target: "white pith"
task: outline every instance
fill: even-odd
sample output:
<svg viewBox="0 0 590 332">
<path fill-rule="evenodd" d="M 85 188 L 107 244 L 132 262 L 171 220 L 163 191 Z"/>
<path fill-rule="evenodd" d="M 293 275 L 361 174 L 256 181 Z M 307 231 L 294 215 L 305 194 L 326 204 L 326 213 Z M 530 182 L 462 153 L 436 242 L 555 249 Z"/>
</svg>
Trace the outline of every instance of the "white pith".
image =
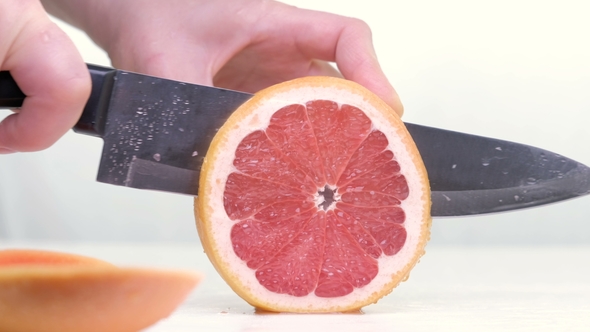
<svg viewBox="0 0 590 332">
<path fill-rule="evenodd" d="M 230 271 L 235 282 L 242 284 L 243 288 L 262 302 L 271 303 L 277 308 L 296 308 L 311 311 L 333 307 L 338 309 L 371 297 L 382 291 L 384 285 L 392 283 L 392 276 L 403 270 L 423 253 L 420 245 L 425 215 L 429 213 L 423 199 L 425 194 L 419 170 L 415 168 L 411 153 L 406 150 L 406 144 L 399 140 L 400 133 L 395 132 L 386 116 L 361 95 L 351 94 L 351 91 L 332 87 L 302 87 L 278 94 L 269 99 L 260 101 L 257 107 L 257 111 L 250 114 L 234 125 L 231 131 L 232 137 L 225 136 L 219 144 L 216 155 L 207 156 L 207 162 L 211 164 L 207 184 L 215 184 L 206 188 L 209 206 L 205 209 L 210 213 L 207 228 L 219 264 L 225 266 L 225 271 Z M 323 298 L 315 296 L 313 292 L 306 296 L 298 297 L 271 292 L 259 283 L 255 276 L 255 271 L 247 267 L 245 262 L 234 254 L 230 237 L 231 228 L 237 221 L 230 220 L 224 209 L 223 195 L 227 176 L 236 169 L 233 166 L 234 152 L 245 136 L 256 130 L 263 130 L 268 126 L 271 116 L 282 107 L 297 103 L 301 104 L 318 99 L 338 100 L 343 104 L 355 106 L 362 110 L 372 121 L 374 130 L 380 130 L 387 138 L 389 142 L 388 149 L 392 151 L 401 166 L 401 173 L 406 177 L 410 190 L 408 198 L 401 202 L 401 206 L 406 213 L 404 225 L 408 235 L 404 246 L 396 255 L 390 256 L 382 255 L 379 260 L 379 273 L 366 287 L 355 288 L 353 292 L 345 296 L 334 298 Z M 324 197 L 320 195 L 316 195 L 316 203 L 320 204 Z M 399 275 L 400 281 L 405 275 Z"/>
</svg>

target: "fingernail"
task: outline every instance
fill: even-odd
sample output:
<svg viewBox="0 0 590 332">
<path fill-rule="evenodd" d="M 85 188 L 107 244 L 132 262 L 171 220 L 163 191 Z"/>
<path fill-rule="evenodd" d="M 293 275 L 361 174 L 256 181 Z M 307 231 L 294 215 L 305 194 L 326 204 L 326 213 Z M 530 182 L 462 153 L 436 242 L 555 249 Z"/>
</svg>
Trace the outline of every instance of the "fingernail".
<svg viewBox="0 0 590 332">
<path fill-rule="evenodd" d="M 403 116 L 404 112 L 404 106 L 398 96 L 397 98 L 397 105 L 395 107 L 396 112 L 398 113 L 400 117 Z"/>
<path fill-rule="evenodd" d="M 386 104 L 387 102 L 391 108 L 392 107 L 395 112 L 401 117 L 403 115 L 404 111 L 404 106 L 396 92 L 389 98 L 391 99 L 386 100 Z"/>
</svg>

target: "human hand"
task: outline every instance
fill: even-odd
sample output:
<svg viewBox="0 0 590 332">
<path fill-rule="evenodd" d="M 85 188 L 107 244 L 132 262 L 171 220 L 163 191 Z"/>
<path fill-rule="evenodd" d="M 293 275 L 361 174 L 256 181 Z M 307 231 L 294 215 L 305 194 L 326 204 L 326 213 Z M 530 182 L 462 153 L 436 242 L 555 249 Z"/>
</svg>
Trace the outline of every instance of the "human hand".
<svg viewBox="0 0 590 332">
<path fill-rule="evenodd" d="M 254 92 L 277 83 L 302 76 L 316 75 L 341 76 L 361 84 L 378 95 L 401 115 L 404 110 L 398 96 L 380 68 L 373 48 L 370 28 L 360 20 L 322 12 L 301 9 L 273 1 L 259 0 L 175 0 L 171 1 L 127 0 L 101 0 L 78 2 L 71 0 L 54 0 L 50 2 L 76 6 L 76 13 L 55 9 L 55 13 L 83 29 L 102 47 L 108 52 L 115 67 L 162 77 L 250 92 Z M 335 62 L 339 70 L 334 69 L 328 62 Z"/>
<path fill-rule="evenodd" d="M 65 34 L 51 21 L 38 1 L 30 0 L 1 0 L 0 8 L 0 70 L 8 70 L 26 96 L 21 109 L 5 118 L 0 124 L 0 154 L 22 151 L 34 151 L 46 148 L 52 144 L 76 123 L 89 96 L 91 85 L 89 74 L 84 63 L 73 44 Z"/>
</svg>

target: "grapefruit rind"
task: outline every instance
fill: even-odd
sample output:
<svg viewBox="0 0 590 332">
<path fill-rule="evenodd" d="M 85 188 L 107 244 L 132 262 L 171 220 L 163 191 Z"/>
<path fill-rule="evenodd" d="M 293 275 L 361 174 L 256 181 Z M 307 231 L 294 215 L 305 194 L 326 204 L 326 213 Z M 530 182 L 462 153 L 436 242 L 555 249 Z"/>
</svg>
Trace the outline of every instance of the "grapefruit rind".
<svg viewBox="0 0 590 332">
<path fill-rule="evenodd" d="M 13 268 L 20 266 L 38 266 L 36 267 L 45 266 L 81 266 L 85 265 L 104 266 L 108 266 L 115 267 L 112 264 L 95 258 L 74 254 L 57 252 L 40 250 L 26 249 L 6 249 L 0 251 L 0 267 L 5 267 L 9 266 Z M 29 269 L 27 267 L 23 272 Z"/>
<path fill-rule="evenodd" d="M 145 328 L 170 315 L 202 278 L 198 273 L 185 271 L 133 268 L 120 268 L 106 262 L 88 257 L 63 253 L 33 250 L 2 250 L 0 254 L 0 331 L 58 331 L 62 332 L 75 331 L 135 331 Z"/>
<path fill-rule="evenodd" d="M 374 94 L 357 84 L 346 80 L 328 77 L 307 77 L 272 86 L 258 93 L 236 110 L 214 137 L 201 169 L 199 196 L 195 200 L 195 212 L 197 228 L 206 253 L 217 270 L 234 291 L 252 305 L 265 310 L 287 312 L 339 312 L 355 310 L 368 304 L 374 303 L 406 279 L 410 271 L 422 255 L 430 234 L 430 192 L 425 168 L 415 145 L 403 123 L 392 109 Z M 253 271 L 234 253 L 229 233 L 234 223 L 225 212 L 223 199 L 225 182 L 233 169 L 234 152 L 242 139 L 255 130 L 264 130 L 268 125 L 273 114 L 282 107 L 292 104 L 301 104 L 318 99 L 327 99 L 357 107 L 365 112 L 372 122 L 373 128 L 384 133 L 389 142 L 388 148 L 394 153 L 412 190 L 408 198 L 400 204 L 407 216 L 404 225 L 408 234 L 405 245 L 399 253 L 393 256 L 382 256 L 379 260 L 379 273 L 369 285 L 357 288 L 350 294 L 335 298 L 318 297 L 312 293 L 301 298 L 269 291 L 258 282 Z"/>
</svg>

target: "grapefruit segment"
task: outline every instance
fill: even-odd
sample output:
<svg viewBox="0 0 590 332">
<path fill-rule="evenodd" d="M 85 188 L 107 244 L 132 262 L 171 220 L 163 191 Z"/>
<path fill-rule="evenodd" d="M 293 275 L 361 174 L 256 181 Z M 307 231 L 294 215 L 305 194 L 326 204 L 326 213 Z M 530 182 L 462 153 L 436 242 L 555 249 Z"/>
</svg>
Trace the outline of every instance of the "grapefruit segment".
<svg viewBox="0 0 590 332">
<path fill-rule="evenodd" d="M 363 142 L 355 152 L 349 161 L 347 167 L 338 180 L 338 186 L 340 187 L 355 178 L 379 167 L 388 162 L 392 161 L 393 157 L 393 153 L 389 150 L 386 149 L 388 143 L 387 139 L 383 133 L 379 131 L 372 131 L 369 135 Z M 399 168 L 397 170 L 399 173 Z"/>
<path fill-rule="evenodd" d="M 348 161 L 354 152 L 370 132 L 371 128 L 371 122 L 361 110 L 355 107 L 348 105 L 339 106 L 336 102 L 324 100 L 315 100 L 306 103 L 306 108 L 311 124 L 314 129 L 315 141 L 318 145 L 319 155 L 323 161 L 323 165 L 324 173 L 327 184 L 334 185 L 346 166 Z"/>
<path fill-rule="evenodd" d="M 232 227 L 230 236 L 235 254 L 248 264 L 248 268 L 257 269 L 265 263 L 271 257 L 278 252 L 298 235 L 314 215 L 313 210 L 309 209 L 301 213 L 296 213 L 291 217 L 277 218 L 276 220 L 268 221 L 264 218 L 243 220 Z"/>
<path fill-rule="evenodd" d="M 234 166 L 242 174 L 280 184 L 305 192 L 314 192 L 316 187 L 315 183 L 289 159 L 270 141 L 265 132 L 261 131 L 256 131 L 244 138 L 236 151 L 234 162 Z"/>
<path fill-rule="evenodd" d="M 405 279 L 424 251 L 430 228 L 430 193 L 425 169 L 415 146 L 403 124 L 392 109 L 370 92 L 354 83 L 340 79 L 321 77 L 309 77 L 280 84 L 261 91 L 237 110 L 217 133 L 206 156 L 201 173 L 199 195 L 194 202 L 197 227 L 206 253 L 221 275 L 236 292 L 254 306 L 271 311 L 315 312 L 349 311 L 377 301 Z"/>
<path fill-rule="evenodd" d="M 324 247 L 326 222 L 325 215 L 320 214 L 316 214 L 304 224 L 303 229 L 291 239 L 288 239 L 285 246 L 275 253 L 270 253 L 267 257 L 268 261 L 255 272 L 256 278 L 260 284 L 270 291 L 279 294 L 286 294 L 298 297 L 307 295 L 315 289 L 323 258 L 323 253 L 316 249 Z"/>
<path fill-rule="evenodd" d="M 347 192 L 341 195 L 341 202 L 346 203 L 357 206 L 366 206 L 370 207 L 381 206 L 397 206 L 402 202 L 395 197 L 390 195 L 386 195 L 372 190 L 367 191 Z"/>
<path fill-rule="evenodd" d="M 253 177 L 239 173 L 233 173 L 227 178 L 226 189 L 224 196 L 224 205 L 227 212 L 233 220 L 237 220 L 246 218 L 277 202 L 291 201 L 304 202 L 308 200 L 308 195 L 297 191 L 293 188 L 279 183 Z"/>
<path fill-rule="evenodd" d="M 324 248 L 324 258 L 318 283 L 315 294 L 320 297 L 338 297 L 346 295 L 350 293 L 356 288 L 362 287 L 369 283 L 378 273 L 378 265 L 377 260 L 367 254 L 348 230 L 336 217 L 333 211 L 328 211 L 327 216 L 327 225 L 325 226 L 326 238 L 326 242 Z"/>
<path fill-rule="evenodd" d="M 409 193 L 409 189 L 404 176 L 399 173 L 399 165 L 396 161 L 392 160 L 366 173 L 359 176 L 353 180 L 341 186 L 342 193 L 351 192 L 358 192 L 381 193 L 386 195 L 390 195 L 401 200 L 405 199 Z"/>
<path fill-rule="evenodd" d="M 335 212 L 339 222 L 343 224 L 347 229 L 350 234 L 354 237 L 357 244 L 370 256 L 376 259 L 380 257 L 383 251 L 373 236 L 366 227 L 362 225 L 359 221 L 351 217 L 351 215 L 342 211 L 342 210 L 337 208 Z"/>
<path fill-rule="evenodd" d="M 266 133 L 269 138 L 276 146 L 280 148 L 284 155 L 292 161 L 306 174 L 314 181 L 316 187 L 325 182 L 322 161 L 319 157 L 318 147 L 315 141 L 315 137 L 304 106 L 295 104 L 287 106 L 277 111 L 270 120 Z"/>
</svg>

